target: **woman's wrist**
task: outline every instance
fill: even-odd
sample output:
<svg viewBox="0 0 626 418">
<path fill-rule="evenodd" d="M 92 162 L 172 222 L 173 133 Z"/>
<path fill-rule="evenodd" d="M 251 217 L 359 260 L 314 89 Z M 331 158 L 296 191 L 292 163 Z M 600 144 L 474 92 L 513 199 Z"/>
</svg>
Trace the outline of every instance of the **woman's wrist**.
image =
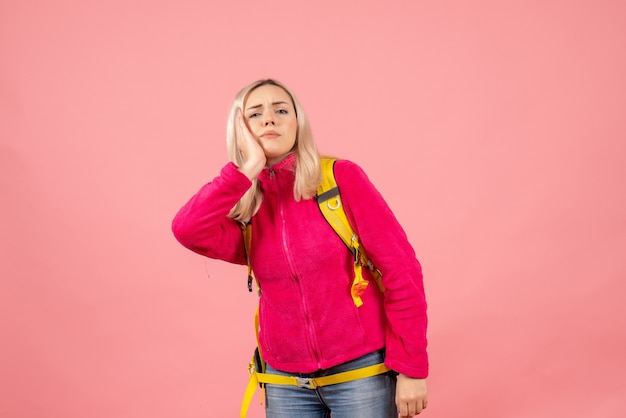
<svg viewBox="0 0 626 418">
<path fill-rule="evenodd" d="M 248 179 L 252 180 L 256 179 L 264 167 L 265 163 L 261 161 L 247 161 L 237 168 L 238 170 L 248 177 Z"/>
</svg>

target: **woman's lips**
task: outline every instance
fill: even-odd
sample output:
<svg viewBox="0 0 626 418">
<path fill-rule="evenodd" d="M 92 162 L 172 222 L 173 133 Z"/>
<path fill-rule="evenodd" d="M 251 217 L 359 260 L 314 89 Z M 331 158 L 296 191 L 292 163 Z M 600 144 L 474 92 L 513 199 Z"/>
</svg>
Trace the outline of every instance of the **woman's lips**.
<svg viewBox="0 0 626 418">
<path fill-rule="evenodd" d="M 279 136 L 280 136 L 280 134 L 274 131 L 267 131 L 261 135 L 261 137 L 266 138 L 275 138 Z"/>
</svg>

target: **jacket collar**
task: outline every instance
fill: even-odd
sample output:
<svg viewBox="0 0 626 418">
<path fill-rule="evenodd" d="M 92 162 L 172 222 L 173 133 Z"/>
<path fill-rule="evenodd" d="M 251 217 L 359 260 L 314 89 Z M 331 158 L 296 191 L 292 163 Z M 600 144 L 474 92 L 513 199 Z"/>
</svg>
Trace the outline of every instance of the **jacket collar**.
<svg viewBox="0 0 626 418">
<path fill-rule="evenodd" d="M 296 152 L 291 152 L 283 159 L 277 163 L 270 167 L 267 167 L 263 169 L 259 176 L 259 178 L 262 182 L 268 180 L 277 173 L 288 172 L 295 173 L 296 157 Z"/>
</svg>

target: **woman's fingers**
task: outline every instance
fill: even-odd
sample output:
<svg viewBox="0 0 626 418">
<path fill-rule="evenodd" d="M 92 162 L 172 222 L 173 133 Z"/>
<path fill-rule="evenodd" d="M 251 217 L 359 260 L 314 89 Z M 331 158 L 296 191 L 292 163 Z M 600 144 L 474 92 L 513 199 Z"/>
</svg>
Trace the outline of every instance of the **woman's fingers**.
<svg viewBox="0 0 626 418">
<path fill-rule="evenodd" d="M 242 162 L 239 169 L 251 179 L 256 178 L 266 163 L 266 158 L 263 150 L 260 144 L 253 136 L 245 122 L 241 109 L 238 109 L 237 114 L 236 132 L 237 146 L 241 154 Z"/>
<path fill-rule="evenodd" d="M 411 403 L 405 403 L 401 404 L 399 410 L 399 414 L 401 418 L 410 418 L 421 413 L 423 409 L 423 408 L 419 407 L 418 403 L 414 402 L 409 402 Z"/>
<path fill-rule="evenodd" d="M 426 381 L 423 379 L 417 379 L 411 378 L 402 374 L 399 374 L 397 379 L 396 394 L 396 403 L 398 408 L 399 416 L 402 418 L 409 418 L 414 416 L 420 414 L 427 405 L 427 394 Z"/>
</svg>

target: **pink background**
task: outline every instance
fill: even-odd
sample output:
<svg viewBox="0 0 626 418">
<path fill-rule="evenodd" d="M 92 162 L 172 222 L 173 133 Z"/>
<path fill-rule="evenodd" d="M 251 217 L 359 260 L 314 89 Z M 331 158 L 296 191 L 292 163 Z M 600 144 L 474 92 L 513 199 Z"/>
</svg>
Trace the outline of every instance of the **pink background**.
<svg viewBox="0 0 626 418">
<path fill-rule="evenodd" d="M 614 418 L 626 416 L 626 201 L 624 192 L 626 141 L 626 7 L 622 1 L 491 0 L 385 1 L 238 2 L 117 0 L 87 2 L 76 0 L 1 2 L 0 8 L 0 416 L 14 418 L 236 417 L 247 378 L 246 366 L 254 344 L 252 317 L 257 298 L 245 290 L 245 269 L 196 256 L 176 243 L 168 228 L 175 211 L 227 161 L 224 140 L 227 109 L 238 88 L 258 78 L 272 76 L 291 86 L 307 109 L 321 150 L 356 161 L 365 168 L 403 223 L 423 265 L 430 306 L 431 404 L 425 416 L 453 418 L 583 417 Z M 255 399 L 249 417 L 264 416 Z"/>
</svg>

